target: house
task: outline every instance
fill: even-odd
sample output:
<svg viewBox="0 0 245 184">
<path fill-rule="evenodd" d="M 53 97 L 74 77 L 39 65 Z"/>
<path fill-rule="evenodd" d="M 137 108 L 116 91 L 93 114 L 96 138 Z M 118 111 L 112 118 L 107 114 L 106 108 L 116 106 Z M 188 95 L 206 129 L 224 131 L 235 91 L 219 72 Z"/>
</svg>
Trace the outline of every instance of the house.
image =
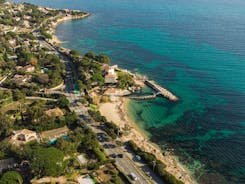
<svg viewBox="0 0 245 184">
<path fill-rule="evenodd" d="M 27 72 L 34 72 L 35 71 L 35 67 L 31 65 L 27 65 L 21 69 L 24 71 Z"/>
<path fill-rule="evenodd" d="M 43 139 L 48 139 L 50 140 L 59 138 L 63 136 L 66 136 L 69 132 L 70 131 L 68 127 L 66 126 L 63 127 L 51 130 L 41 132 L 40 136 L 42 140 Z"/>
<path fill-rule="evenodd" d="M 45 112 L 46 115 L 50 117 L 59 117 L 64 116 L 64 113 L 60 108 L 56 107 L 57 108 L 50 109 L 46 111 Z"/>
<path fill-rule="evenodd" d="M 83 175 L 85 176 L 81 176 L 77 178 L 78 183 L 81 184 L 94 184 L 94 182 L 92 178 L 88 175 Z"/>
<path fill-rule="evenodd" d="M 30 26 L 29 21 L 25 20 L 23 22 L 23 26 L 26 28 L 30 28 Z"/>
<path fill-rule="evenodd" d="M 34 140 L 38 140 L 37 133 L 34 131 L 32 131 L 27 129 L 23 129 L 21 130 L 13 131 L 13 136 L 11 136 L 10 141 L 10 143 L 18 145 L 22 145 Z"/>
<path fill-rule="evenodd" d="M 8 41 L 11 46 L 15 46 L 16 44 L 16 39 L 12 39 Z"/>
<path fill-rule="evenodd" d="M 22 19 L 20 17 L 16 17 L 13 19 L 17 22 L 18 22 Z"/>
<path fill-rule="evenodd" d="M 18 74 L 14 75 L 14 76 L 11 80 L 17 84 L 19 85 L 23 85 L 25 83 L 29 82 L 32 78 L 32 76 L 30 75 L 21 75 Z"/>
<path fill-rule="evenodd" d="M 80 154 L 82 155 L 78 155 L 77 157 L 80 164 L 83 165 L 87 164 L 87 159 L 83 156 L 85 155 Z"/>
<path fill-rule="evenodd" d="M 105 70 L 105 83 L 110 84 L 116 83 L 117 81 L 117 75 L 115 71 L 113 66 L 106 66 L 104 72 Z"/>
</svg>

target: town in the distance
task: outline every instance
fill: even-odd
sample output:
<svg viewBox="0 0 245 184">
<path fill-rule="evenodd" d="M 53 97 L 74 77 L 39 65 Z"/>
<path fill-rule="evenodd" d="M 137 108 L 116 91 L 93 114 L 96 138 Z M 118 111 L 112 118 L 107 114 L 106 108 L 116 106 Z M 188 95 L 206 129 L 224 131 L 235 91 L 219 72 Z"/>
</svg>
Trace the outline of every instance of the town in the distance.
<svg viewBox="0 0 245 184">
<path fill-rule="evenodd" d="M 116 101 L 120 98 L 131 98 L 135 100 L 143 100 L 149 98 L 154 98 L 159 95 L 174 101 L 179 100 L 174 94 L 145 77 L 139 75 L 110 64 L 110 58 L 103 54 L 96 54 L 91 51 L 81 56 L 78 51 L 63 48 L 54 34 L 56 25 L 62 21 L 85 18 L 91 14 L 75 10 L 57 9 L 42 7 L 26 3 L 17 4 L 0 0 L 0 184 L 19 184 L 26 183 L 39 184 L 44 183 L 75 184 L 91 184 L 95 183 L 112 184 L 135 183 L 141 184 L 164 183 L 175 184 L 192 183 L 187 174 L 175 165 L 171 165 L 167 163 L 175 163 L 171 159 L 171 150 L 166 150 L 159 155 L 155 148 L 143 149 L 134 139 L 132 127 L 125 125 L 121 126 L 109 120 L 100 113 L 99 106 L 108 102 Z M 148 85 L 156 92 L 151 95 L 145 96 L 136 95 L 144 85 Z M 105 111 L 113 113 L 116 109 L 110 109 L 109 105 Z M 147 139 L 141 143 L 147 145 Z"/>
</svg>

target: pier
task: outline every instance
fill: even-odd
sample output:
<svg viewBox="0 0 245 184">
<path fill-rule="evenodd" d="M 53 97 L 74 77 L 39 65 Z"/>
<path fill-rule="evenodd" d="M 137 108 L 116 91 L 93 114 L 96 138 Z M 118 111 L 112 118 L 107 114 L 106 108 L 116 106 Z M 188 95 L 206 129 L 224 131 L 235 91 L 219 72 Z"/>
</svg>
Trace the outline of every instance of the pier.
<svg viewBox="0 0 245 184">
<path fill-rule="evenodd" d="M 161 95 L 166 98 L 172 101 L 177 101 L 179 100 L 177 96 L 176 96 L 168 90 L 160 86 L 153 81 L 149 80 L 145 80 L 145 84 L 150 87 L 156 91 L 157 91 L 157 95 Z"/>
<path fill-rule="evenodd" d="M 148 86 L 156 91 L 157 92 L 151 95 L 139 96 L 134 96 L 130 97 L 130 99 L 139 100 L 148 100 L 156 98 L 158 96 L 162 96 L 172 101 L 177 101 L 179 100 L 178 97 L 177 97 L 172 93 L 168 90 L 155 83 L 154 81 L 149 80 L 145 80 L 144 83 Z"/>
<path fill-rule="evenodd" d="M 172 93 L 168 90 L 155 83 L 154 81 L 150 80 L 145 80 L 145 84 L 153 89 L 157 92 L 156 95 L 157 97 L 157 95 L 161 95 L 166 98 L 172 101 L 178 101 L 178 97 L 177 97 Z"/>
<path fill-rule="evenodd" d="M 156 94 L 142 96 L 134 96 L 130 97 L 130 99 L 139 100 L 148 100 L 156 98 L 156 97 L 158 94 L 159 93 L 154 93 Z"/>
</svg>

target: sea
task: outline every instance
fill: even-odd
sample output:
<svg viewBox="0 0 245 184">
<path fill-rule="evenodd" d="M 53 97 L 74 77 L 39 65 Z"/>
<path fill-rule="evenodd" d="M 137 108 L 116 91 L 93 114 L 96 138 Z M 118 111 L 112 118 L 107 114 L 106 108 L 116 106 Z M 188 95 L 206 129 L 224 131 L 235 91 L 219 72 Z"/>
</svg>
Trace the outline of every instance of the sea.
<svg viewBox="0 0 245 184">
<path fill-rule="evenodd" d="M 48 7 L 77 9 L 92 13 L 90 17 L 83 20 L 70 21 L 60 24 L 57 28 L 56 34 L 60 40 L 64 41 L 63 46 L 72 49 L 78 50 L 83 54 L 89 51 L 93 51 L 97 53 L 104 53 L 111 57 L 112 63 L 146 76 L 172 91 L 180 100 L 176 103 L 160 97 L 147 101 L 129 101 L 128 113 L 138 126 L 149 134 L 149 139 L 159 145 L 162 149 L 171 148 L 179 159 L 192 173 L 200 184 L 245 184 L 245 0 L 239 0 L 98 0 L 25 0 L 28 2 Z M 146 88 L 140 93 L 145 94 L 152 93 L 151 89 Z M 22 2 L 22 0 L 15 0 L 15 2 Z"/>
</svg>

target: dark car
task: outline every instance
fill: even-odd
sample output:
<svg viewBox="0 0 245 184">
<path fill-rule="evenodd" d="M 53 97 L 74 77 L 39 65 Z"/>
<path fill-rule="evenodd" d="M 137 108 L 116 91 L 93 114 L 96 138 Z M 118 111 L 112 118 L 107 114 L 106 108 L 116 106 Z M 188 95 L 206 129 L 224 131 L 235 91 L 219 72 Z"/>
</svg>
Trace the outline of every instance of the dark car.
<svg viewBox="0 0 245 184">
<path fill-rule="evenodd" d="M 103 146 L 105 149 L 109 149 L 110 147 L 108 144 L 104 144 Z"/>
<path fill-rule="evenodd" d="M 123 158 L 123 154 L 118 154 L 117 157 L 119 158 Z"/>
<path fill-rule="evenodd" d="M 110 154 L 109 156 L 113 158 L 116 158 L 118 156 L 115 154 Z"/>
</svg>

